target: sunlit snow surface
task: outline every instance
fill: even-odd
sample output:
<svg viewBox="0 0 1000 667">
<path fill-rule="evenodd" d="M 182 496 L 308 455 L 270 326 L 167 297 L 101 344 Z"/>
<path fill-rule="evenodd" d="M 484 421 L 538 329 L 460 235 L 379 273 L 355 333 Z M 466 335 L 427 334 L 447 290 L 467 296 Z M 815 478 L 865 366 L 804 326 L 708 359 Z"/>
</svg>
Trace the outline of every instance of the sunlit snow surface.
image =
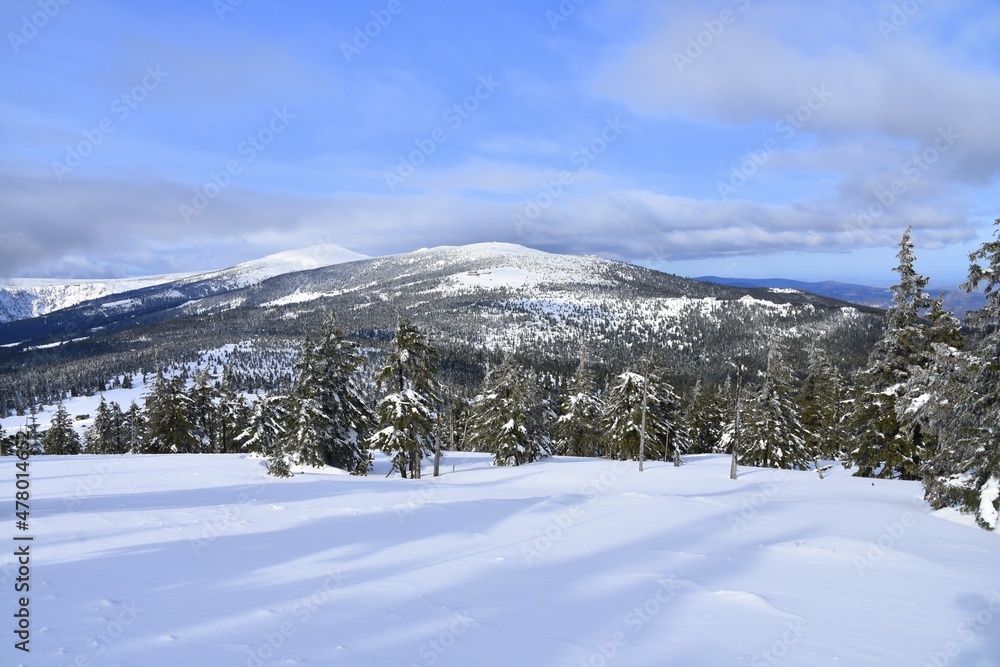
<svg viewBox="0 0 1000 667">
<path fill-rule="evenodd" d="M 454 453 L 443 458 L 443 477 L 413 481 L 390 477 L 383 457 L 370 477 L 311 473 L 284 480 L 265 477 L 261 460 L 234 455 L 36 457 L 30 461 L 32 498 L 31 654 L 16 652 L 9 637 L 0 650 L 0 664 L 172 667 L 179 665 L 725 665 L 924 665 L 940 654 L 952 665 L 997 665 L 1000 649 L 1000 536 L 931 515 L 918 483 L 858 480 L 836 466 L 823 481 L 814 473 L 742 468 L 739 481 L 728 480 L 728 457 L 692 455 L 680 469 L 655 461 L 640 474 L 635 463 L 559 458 L 517 468 L 494 468 L 488 455 Z M 15 458 L 0 459 L 0 501 L 13 508 Z M 12 549 L 5 549 L 0 572 L 8 612 L 14 603 Z M 9 511 L 0 523 L 0 535 L 14 535 L 14 518 Z"/>
</svg>

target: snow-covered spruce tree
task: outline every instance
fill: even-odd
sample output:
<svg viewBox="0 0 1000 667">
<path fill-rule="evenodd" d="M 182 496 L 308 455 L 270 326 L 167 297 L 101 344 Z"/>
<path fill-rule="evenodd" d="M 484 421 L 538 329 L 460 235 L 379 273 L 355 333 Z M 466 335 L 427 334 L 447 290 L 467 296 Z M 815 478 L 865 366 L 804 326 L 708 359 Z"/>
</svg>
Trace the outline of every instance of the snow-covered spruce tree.
<svg viewBox="0 0 1000 667">
<path fill-rule="evenodd" d="M 31 456 L 40 455 L 46 453 L 42 444 L 42 436 L 38 422 L 37 411 L 33 399 L 30 404 L 25 427 L 23 431 L 17 434 L 21 443 L 17 445 L 25 447 Z"/>
<path fill-rule="evenodd" d="M 337 327 L 332 313 L 328 313 L 323 323 L 319 340 L 314 343 L 309 338 L 305 341 L 302 360 L 298 368 L 298 378 L 287 402 L 288 422 L 284 448 L 295 464 L 317 466 L 328 465 L 346 470 L 354 475 L 365 475 L 371 470 L 372 456 L 364 444 L 373 416 L 360 387 L 358 376 L 361 360 L 355 344 Z"/>
<path fill-rule="evenodd" d="M 218 386 L 218 400 L 215 429 L 216 434 L 217 450 L 223 453 L 236 453 L 241 451 L 239 436 L 248 422 L 249 416 L 249 408 L 243 395 L 236 390 L 235 383 L 231 367 L 227 365 L 223 371 L 221 380 Z"/>
<path fill-rule="evenodd" d="M 843 460 L 847 455 L 847 444 L 844 440 L 841 422 L 843 414 L 843 381 L 837 369 L 829 360 L 825 351 L 816 345 L 810 349 L 807 374 L 798 394 L 797 405 L 803 429 L 806 450 L 826 459 Z"/>
<path fill-rule="evenodd" d="M 321 408 L 315 384 L 316 377 L 305 367 L 300 367 L 298 379 L 285 401 L 286 426 L 283 430 L 284 435 L 281 450 L 296 465 L 316 467 L 325 466 L 328 453 L 328 434 L 332 429 L 332 417 Z"/>
<path fill-rule="evenodd" d="M 532 371 L 524 377 L 524 393 L 527 409 L 527 420 L 529 447 L 532 461 L 550 456 L 553 448 L 553 434 L 558 415 L 554 406 L 560 403 L 559 387 L 552 376 Z"/>
<path fill-rule="evenodd" d="M 850 462 L 858 467 L 857 476 L 906 479 L 911 480 L 920 479 L 923 455 L 923 435 L 918 424 L 914 429 L 905 429 L 898 416 L 897 401 L 904 395 L 914 367 L 925 361 L 923 352 L 926 348 L 926 327 L 920 320 L 920 314 L 931 306 L 930 298 L 924 292 L 928 280 L 914 270 L 913 246 L 908 227 L 900 241 L 899 264 L 894 269 L 900 276 L 899 283 L 892 287 L 893 302 L 887 313 L 887 330 L 872 351 L 867 368 L 858 375 L 855 389 L 851 396 L 852 408 L 848 420 L 848 435 L 855 444 L 850 454 Z"/>
<path fill-rule="evenodd" d="M 972 330 L 969 356 L 960 379 L 964 389 L 955 408 L 958 415 L 959 425 L 941 433 L 942 446 L 939 451 L 947 452 L 938 459 L 936 469 L 924 481 L 927 494 L 936 505 L 951 504 L 957 499 L 967 511 L 974 512 L 979 524 L 989 530 L 1000 531 L 1000 219 L 996 219 L 997 239 L 983 243 L 982 247 L 971 254 L 968 279 L 962 287 L 969 291 L 982 288 L 986 296 L 985 306 L 967 316 L 966 323 Z"/>
<path fill-rule="evenodd" d="M 555 424 L 555 451 L 559 454 L 570 456 L 594 457 L 603 455 L 603 435 L 601 423 L 605 407 L 597 388 L 594 371 L 585 361 L 581 361 L 580 365 L 569 389 L 563 398 L 562 411 Z"/>
<path fill-rule="evenodd" d="M 729 401 L 724 401 L 721 394 L 722 388 L 715 388 L 698 378 L 687 402 L 684 419 L 687 424 L 690 447 L 689 452 L 697 454 L 722 452 L 721 444 L 726 416 L 726 406 Z"/>
<path fill-rule="evenodd" d="M 152 387 L 145 399 L 145 432 L 143 440 L 144 453 L 160 454 L 169 453 L 193 453 L 198 451 L 198 441 L 192 434 L 192 426 L 188 418 L 190 400 L 186 393 L 183 379 L 178 376 L 167 379 L 161 370 L 158 370 Z"/>
<path fill-rule="evenodd" d="M 658 430 L 654 432 L 648 430 L 647 435 L 653 438 L 647 457 L 661 459 L 665 461 L 669 458 L 679 462 L 680 455 L 690 451 L 690 432 L 686 417 L 686 411 L 682 409 L 682 403 L 673 386 L 667 379 L 668 371 L 664 366 L 654 370 L 650 375 L 650 389 L 656 388 L 652 400 L 647 396 L 648 411 L 654 415 L 654 424 L 658 425 Z"/>
<path fill-rule="evenodd" d="M 145 450 L 144 440 L 146 433 L 146 421 L 144 412 L 133 399 L 129 408 L 123 415 L 121 430 L 122 433 L 123 451 L 130 453 L 138 453 Z"/>
<path fill-rule="evenodd" d="M 807 467 L 817 453 L 807 449 L 804 429 L 792 397 L 793 374 L 777 347 L 773 345 L 769 350 L 767 367 L 761 384 L 755 392 L 748 391 L 742 404 L 740 454 L 739 461 L 741 465 L 790 469 Z"/>
<path fill-rule="evenodd" d="M 971 434 L 961 412 L 955 408 L 965 401 L 967 376 L 974 360 L 966 350 L 966 344 L 958 319 L 945 309 L 941 295 L 933 301 L 926 319 L 928 323 L 924 347 L 917 364 L 911 366 L 910 375 L 896 404 L 897 419 L 904 433 L 920 433 L 923 443 L 922 474 L 925 481 L 936 478 L 954 465 L 958 442 Z M 947 505 L 951 502 L 928 494 L 928 500 L 933 504 Z"/>
<path fill-rule="evenodd" d="M 439 403 L 439 385 L 437 377 L 437 353 L 426 336 L 400 313 L 397 322 L 396 334 L 389 349 L 385 365 L 377 374 L 376 381 L 382 390 L 389 392 L 376 407 L 377 429 L 369 439 L 369 445 L 382 451 L 391 457 L 394 469 L 399 470 L 402 477 L 421 478 L 421 459 L 431 453 L 435 436 L 436 409 Z"/>
<path fill-rule="evenodd" d="M 236 437 L 241 451 L 256 453 L 270 457 L 275 452 L 283 453 L 282 442 L 287 420 L 285 416 L 284 407 L 286 396 L 260 396 L 252 403 L 245 427 Z"/>
<path fill-rule="evenodd" d="M 115 402 L 107 402 L 102 394 L 92 425 L 85 432 L 86 452 L 96 454 L 121 454 L 127 450 L 122 433 L 122 426 L 124 419 L 119 405 Z"/>
<path fill-rule="evenodd" d="M 72 455 L 79 454 L 81 450 L 79 437 L 74 427 L 72 419 L 61 401 L 57 404 L 57 408 L 50 425 L 43 438 L 42 444 L 46 454 L 61 455 Z"/>
<path fill-rule="evenodd" d="M 477 450 L 494 453 L 494 466 L 516 466 L 532 462 L 544 457 L 549 453 L 543 438 L 538 437 L 531 413 L 532 406 L 536 398 L 524 369 L 515 364 L 508 356 L 500 366 L 489 370 L 484 381 L 483 391 L 473 401 L 470 439 Z"/>
<path fill-rule="evenodd" d="M 8 437 L 1 423 L 0 425 L 0 456 L 8 456 L 14 453 L 13 441 L 12 438 Z"/>
<path fill-rule="evenodd" d="M 217 410 L 218 392 L 213 377 L 206 368 L 197 370 L 193 384 L 188 393 L 188 420 L 191 425 L 191 432 L 197 443 L 196 451 L 204 453 L 216 453 L 222 450 L 218 447 L 216 430 L 217 426 Z"/>
<path fill-rule="evenodd" d="M 645 442 L 647 449 L 644 457 L 651 458 L 650 453 L 657 440 L 657 435 L 663 432 L 662 426 L 655 412 L 648 407 L 659 400 L 657 389 L 647 377 L 627 370 L 615 377 L 608 390 L 605 412 L 602 421 L 607 440 L 606 454 L 608 458 L 623 460 L 639 460 L 643 415 L 644 390 L 646 393 L 646 414 L 645 418 L 646 434 Z"/>
<path fill-rule="evenodd" d="M 249 410 L 244 429 L 234 437 L 236 451 L 245 451 L 260 454 L 266 457 L 268 462 L 268 473 L 277 477 L 290 477 L 292 474 L 289 463 L 289 457 L 284 448 L 284 434 L 288 421 L 285 411 L 287 396 L 261 396 L 255 400 Z"/>
</svg>

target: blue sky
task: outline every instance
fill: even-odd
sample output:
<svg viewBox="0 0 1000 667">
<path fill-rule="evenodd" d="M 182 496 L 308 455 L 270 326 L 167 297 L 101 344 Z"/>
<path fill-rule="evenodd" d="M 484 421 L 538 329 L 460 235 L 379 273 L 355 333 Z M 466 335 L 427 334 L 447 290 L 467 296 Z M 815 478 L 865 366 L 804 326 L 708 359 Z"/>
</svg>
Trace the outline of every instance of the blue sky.
<svg viewBox="0 0 1000 667">
<path fill-rule="evenodd" d="M 633 0 L 479 1 L 383 0 L 343 3 L 218 0 L 138 1 L 6 0 L 0 13 L 0 276 L 109 277 L 216 268 L 290 248 L 330 242 L 371 255 L 482 241 L 509 241 L 556 252 L 593 253 L 678 273 L 890 283 L 897 244 L 905 226 L 912 225 L 920 270 L 941 285 L 962 281 L 968 253 L 994 234 L 1000 152 L 1000 6 L 986 0 L 806 3 L 754 0 L 691 3 Z"/>
</svg>

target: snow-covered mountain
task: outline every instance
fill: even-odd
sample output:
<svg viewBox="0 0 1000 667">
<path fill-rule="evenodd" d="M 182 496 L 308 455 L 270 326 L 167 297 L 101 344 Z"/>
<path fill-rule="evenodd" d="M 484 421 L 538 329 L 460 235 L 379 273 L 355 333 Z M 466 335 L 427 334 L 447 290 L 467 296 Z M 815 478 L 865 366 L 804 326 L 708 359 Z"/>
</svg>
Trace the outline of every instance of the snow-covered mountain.
<svg viewBox="0 0 1000 667">
<path fill-rule="evenodd" d="M 187 278 L 191 274 L 167 274 L 140 278 L 88 280 L 34 279 L 13 279 L 0 281 L 0 323 L 36 317 L 84 302 L 113 294 L 151 287 L 180 280 Z"/>
<path fill-rule="evenodd" d="M 282 274 L 313 269 L 338 263 L 359 260 L 368 257 L 333 244 L 323 244 L 301 249 L 285 251 L 216 271 L 193 273 L 173 274 L 136 278 L 93 280 L 15 279 L 0 281 L 0 323 L 41 316 L 88 301 L 112 295 L 168 284 L 190 284 L 212 280 L 227 289 L 239 289 Z"/>
<path fill-rule="evenodd" d="M 136 357 L 186 359 L 202 350 L 263 338 L 286 350 L 297 345 L 305 331 L 314 330 L 325 312 L 333 310 L 344 329 L 378 347 L 391 334 L 399 312 L 407 315 L 465 364 L 476 364 L 483 354 L 531 354 L 540 359 L 569 359 L 583 347 L 611 365 L 624 365 L 654 349 L 671 356 L 671 365 L 695 376 L 719 377 L 727 372 L 726 359 L 740 358 L 752 368 L 765 365 L 769 346 L 788 340 L 792 349 L 803 350 L 820 343 L 848 368 L 861 364 L 884 323 L 883 312 L 799 291 L 732 287 L 701 282 L 599 257 L 559 255 L 501 242 L 460 246 L 444 246 L 398 255 L 336 263 L 331 260 L 353 258 L 352 254 L 311 255 L 298 252 L 156 286 L 99 298 L 37 318 L 0 324 L 0 372 L 23 367 L 25 353 L 42 347 L 46 353 L 30 361 L 41 365 L 71 359 L 77 369 L 83 359 L 93 360 L 93 367 L 136 368 Z M 315 262 L 326 265 L 290 273 L 284 270 Z"/>
<path fill-rule="evenodd" d="M 187 284 L 211 280 L 224 284 L 229 289 L 240 289 L 280 275 L 315 269 L 342 263 L 368 259 L 367 255 L 360 254 L 334 244 L 321 244 L 305 248 L 285 251 L 239 264 L 226 269 L 192 275 L 180 282 Z"/>
</svg>

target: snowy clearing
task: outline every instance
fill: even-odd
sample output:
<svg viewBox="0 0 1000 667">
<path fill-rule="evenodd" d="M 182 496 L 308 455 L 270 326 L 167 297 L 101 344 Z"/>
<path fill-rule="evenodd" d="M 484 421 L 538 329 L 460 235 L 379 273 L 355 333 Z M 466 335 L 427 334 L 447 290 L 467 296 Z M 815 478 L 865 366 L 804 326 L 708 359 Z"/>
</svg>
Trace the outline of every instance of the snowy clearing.
<svg viewBox="0 0 1000 667">
<path fill-rule="evenodd" d="M 261 460 L 235 455 L 35 457 L 30 461 L 32 498 L 31 659 L 5 642 L 1 664 L 173 667 L 177 665 L 852 665 L 996 664 L 1000 649 L 1000 536 L 931 515 L 917 484 L 853 478 L 838 467 L 822 482 L 814 473 L 742 468 L 739 481 L 729 481 L 727 456 L 690 456 L 682 469 L 654 462 L 641 474 L 634 463 L 562 457 L 517 468 L 492 468 L 489 455 L 456 453 L 445 456 L 442 477 L 413 481 L 385 477 L 389 464 L 380 457 L 370 478 L 308 473 L 284 481 L 266 477 Z M 0 497 L 12 508 L 15 458 L 0 459 Z M 10 608 L 16 566 L 8 548 L 0 571 Z M 3 531 L 14 535 L 14 517 L 6 516 Z"/>
</svg>

